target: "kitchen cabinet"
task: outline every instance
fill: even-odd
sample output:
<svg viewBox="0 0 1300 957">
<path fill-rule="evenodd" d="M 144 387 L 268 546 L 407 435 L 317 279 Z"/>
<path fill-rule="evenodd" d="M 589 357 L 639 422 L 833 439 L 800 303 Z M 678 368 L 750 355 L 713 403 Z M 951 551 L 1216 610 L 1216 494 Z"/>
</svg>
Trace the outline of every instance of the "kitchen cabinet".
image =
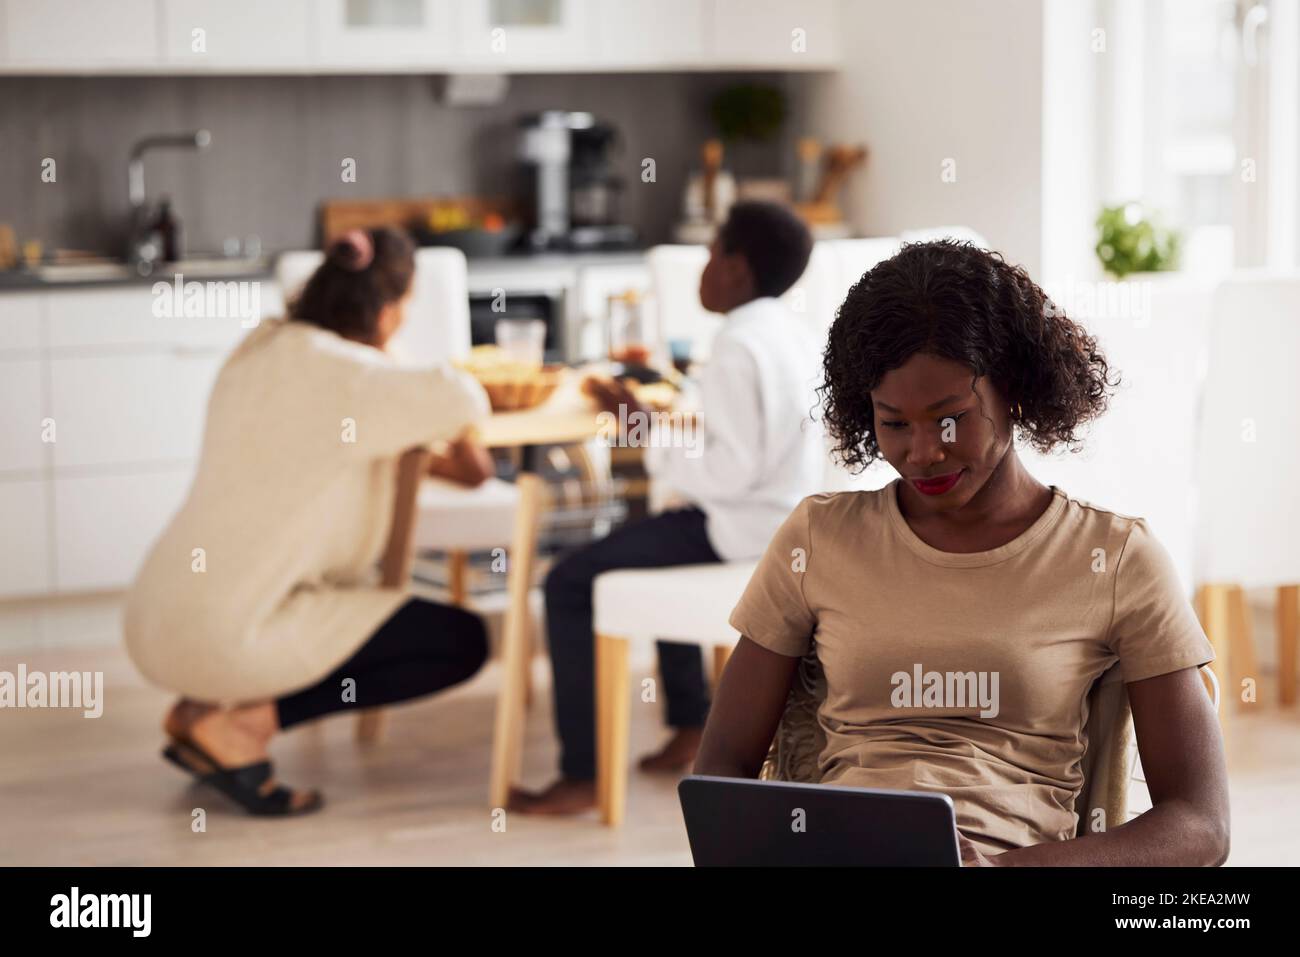
<svg viewBox="0 0 1300 957">
<path fill-rule="evenodd" d="M 53 482 L 54 513 L 54 587 L 63 592 L 117 589 L 130 585 L 149 549 L 183 501 L 192 477 L 192 466 L 157 471 L 59 478 Z"/>
<path fill-rule="evenodd" d="M 543 70 L 573 69 L 591 57 L 595 45 L 594 8 L 601 0 L 463 0 L 456 5 L 459 38 L 454 60 L 459 64 L 485 68 L 504 73 Z"/>
<path fill-rule="evenodd" d="M 153 310 L 160 296 L 149 283 L 0 293 L 6 333 L 0 352 L 0 525 L 7 541 L 0 553 L 0 596 L 9 597 L 55 591 L 122 588 L 129 584 L 145 553 L 185 495 L 198 456 L 210 390 L 227 355 L 249 331 L 239 309 L 227 316 L 170 318 Z M 284 301 L 273 281 L 254 278 L 239 281 L 258 284 L 257 319 L 281 314 Z M 45 418 L 54 421 L 54 442 L 42 441 Z M 239 303 L 252 307 L 251 294 Z"/>
<path fill-rule="evenodd" d="M 99 0 L 0 0 L 0 73 L 98 74 L 279 73 L 437 73 L 461 71 L 586 73 L 616 71 L 826 70 L 839 64 L 838 0 L 525 0 Z M 802 30 L 806 49 L 795 50 L 795 30 Z M 203 51 L 195 50 L 195 29 L 203 30 Z"/>
<path fill-rule="evenodd" d="M 159 4 L 163 34 L 164 60 L 168 67 L 187 72 L 218 71 L 232 67 L 261 68 L 278 72 L 306 66 L 312 61 L 312 0 L 276 0 L 272 4 L 261 0 L 166 0 Z"/>
<path fill-rule="evenodd" d="M 706 30 L 711 28 L 711 4 L 692 0 L 663 0 L 652 4 L 639 0 L 599 0 L 594 6 L 596 38 L 594 62 L 605 65 L 609 69 L 663 69 L 668 68 L 697 69 L 706 63 Z"/>
<path fill-rule="evenodd" d="M 713 15 L 709 55 L 719 68 L 779 68 L 792 70 L 826 68 L 838 63 L 837 0 L 801 0 L 797 4 L 784 0 L 713 0 Z"/>
<path fill-rule="evenodd" d="M 76 466 L 191 461 L 198 456 L 207 399 L 225 354 L 200 347 L 177 347 L 158 353 L 53 358 L 50 362 L 51 384 L 51 408 L 58 430 L 53 449 L 53 466 L 58 469 Z"/>
<path fill-rule="evenodd" d="M 157 0 L 0 0 L 0 59 L 10 68 L 26 68 L 35 73 L 49 72 L 85 74 L 116 71 L 122 68 L 157 64 L 160 58 Z"/>
<path fill-rule="evenodd" d="M 159 281 L 168 284 L 155 295 L 153 284 L 145 284 L 77 290 L 61 290 L 48 294 L 46 322 L 49 348 L 56 353 L 81 350 L 91 347 L 164 346 L 176 345 L 227 348 L 239 340 L 247 330 L 235 307 L 222 310 L 230 315 L 199 316 L 167 315 L 178 311 L 173 304 L 155 311 L 155 304 L 160 296 L 171 295 L 174 303 L 174 286 L 168 279 Z M 260 311 L 264 315 L 278 301 L 267 280 L 245 280 L 257 283 Z M 253 304 L 250 290 L 242 301 Z M 237 292 L 227 301 L 235 304 Z"/>
<path fill-rule="evenodd" d="M 11 293 L 3 300 L 4 308 L 3 325 L 0 329 L 0 358 L 33 354 L 40 348 L 40 334 L 42 318 L 42 298 L 36 293 Z"/>
<path fill-rule="evenodd" d="M 48 483 L 42 480 L 7 481 L 0 478 L 0 526 L 4 531 L 4 545 L 0 550 L 0 597 L 5 598 L 42 593 L 50 590 L 53 586 L 49 529 Z"/>
<path fill-rule="evenodd" d="M 321 0 L 315 5 L 319 65 L 328 68 L 372 70 L 376 72 L 399 72 L 406 69 L 434 70 L 445 68 L 451 57 L 455 39 L 453 0 Z"/>
<path fill-rule="evenodd" d="M 36 470 L 45 467 L 47 446 L 42 440 L 42 420 L 44 416 L 42 394 L 43 362 L 35 358 L 22 360 L 0 360 L 0 476 L 7 472 Z"/>
</svg>

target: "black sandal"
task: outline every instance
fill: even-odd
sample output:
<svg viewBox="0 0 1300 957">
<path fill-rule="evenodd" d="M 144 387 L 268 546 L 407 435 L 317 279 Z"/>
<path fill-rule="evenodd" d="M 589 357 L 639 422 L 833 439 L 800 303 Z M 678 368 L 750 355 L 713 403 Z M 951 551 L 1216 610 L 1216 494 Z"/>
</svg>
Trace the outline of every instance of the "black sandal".
<svg viewBox="0 0 1300 957">
<path fill-rule="evenodd" d="M 310 792 L 310 801 L 296 808 L 293 804 L 294 791 L 282 785 L 276 785 L 268 790 L 265 785 L 274 778 L 270 761 L 263 761 L 237 768 L 225 768 L 193 742 L 174 739 L 162 752 L 165 758 L 192 775 L 200 782 L 212 786 L 252 814 L 260 816 L 295 816 L 313 812 L 323 807 L 323 799 L 319 792 Z"/>
</svg>

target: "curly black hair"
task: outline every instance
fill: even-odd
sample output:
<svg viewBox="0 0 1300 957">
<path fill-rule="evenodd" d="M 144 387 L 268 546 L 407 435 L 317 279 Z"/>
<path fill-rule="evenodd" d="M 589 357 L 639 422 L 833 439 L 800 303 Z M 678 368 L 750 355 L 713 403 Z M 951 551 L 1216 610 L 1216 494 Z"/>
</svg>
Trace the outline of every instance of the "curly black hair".
<svg viewBox="0 0 1300 957">
<path fill-rule="evenodd" d="M 850 289 L 832 324 L 823 358 L 824 381 L 818 390 L 836 456 L 846 467 L 863 469 L 882 457 L 877 440 L 872 393 L 887 372 L 900 367 L 914 354 L 923 353 L 964 363 L 973 370 L 973 378 L 986 375 L 1013 407 L 1011 421 L 1034 448 L 1045 453 L 1063 445 L 1076 452 L 1080 444 L 1075 430 L 1105 411 L 1111 389 L 1118 385 L 1094 337 L 1064 315 L 1021 267 L 1008 264 L 1001 255 L 964 242 L 943 240 L 905 244 L 897 254 L 872 268 Z"/>
</svg>

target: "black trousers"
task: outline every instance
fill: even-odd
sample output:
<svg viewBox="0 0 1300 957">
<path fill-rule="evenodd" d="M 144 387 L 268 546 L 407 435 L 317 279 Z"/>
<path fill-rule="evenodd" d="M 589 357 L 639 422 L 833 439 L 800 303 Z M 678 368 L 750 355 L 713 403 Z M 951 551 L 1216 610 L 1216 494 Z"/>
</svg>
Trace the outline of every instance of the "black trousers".
<svg viewBox="0 0 1300 957">
<path fill-rule="evenodd" d="M 675 510 L 620 528 L 605 539 L 564 556 L 550 571 L 545 582 L 547 633 L 553 680 L 556 729 L 562 745 L 561 772 L 567 778 L 586 780 L 595 777 L 595 723 L 593 583 L 598 574 L 621 568 L 642 568 L 721 562 L 707 538 L 705 515 L 697 508 Z M 703 726 L 710 705 L 702 652 L 697 645 L 661 641 L 657 643 L 662 684 L 667 704 L 667 724 L 678 728 Z"/>
<path fill-rule="evenodd" d="M 459 608 L 413 598 L 395 612 L 355 655 L 319 683 L 281 698 L 275 703 L 282 729 L 340 711 L 376 707 L 421 697 L 461 682 L 475 674 L 487 658 L 488 646 L 484 624 L 478 616 Z M 344 700 L 344 680 L 355 682 L 355 701 Z"/>
</svg>

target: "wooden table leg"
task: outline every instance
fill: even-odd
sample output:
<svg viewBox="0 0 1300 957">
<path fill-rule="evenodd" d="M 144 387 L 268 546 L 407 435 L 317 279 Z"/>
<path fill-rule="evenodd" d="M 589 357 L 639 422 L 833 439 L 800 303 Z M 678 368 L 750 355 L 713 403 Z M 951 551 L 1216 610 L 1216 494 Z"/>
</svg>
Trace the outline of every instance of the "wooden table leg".
<svg viewBox="0 0 1300 957">
<path fill-rule="evenodd" d="M 524 473 L 517 478 L 520 499 L 513 540 L 508 558 L 507 579 L 508 606 L 503 623 L 502 680 L 497 702 L 493 734 L 489 788 L 489 808 L 504 808 L 511 787 L 518 777 L 521 762 L 524 730 L 525 692 L 529 662 L 528 619 L 529 613 L 528 598 L 532 577 L 542 496 L 542 479 L 536 475 Z"/>
<path fill-rule="evenodd" d="M 363 744 L 375 744 L 382 740 L 386 731 L 388 714 L 386 708 L 371 708 L 363 711 L 357 716 L 356 731 L 356 740 Z"/>
<path fill-rule="evenodd" d="M 1243 704 L 1241 698 L 1244 682 L 1248 679 L 1254 684 L 1256 692 L 1255 704 L 1259 701 L 1260 686 L 1258 663 L 1254 644 L 1252 612 L 1248 603 L 1245 588 L 1234 584 L 1229 591 L 1230 641 L 1231 646 L 1229 651 L 1231 682 L 1237 705 Z"/>
<path fill-rule="evenodd" d="M 448 577 L 448 585 L 450 604 L 462 608 L 466 606 L 467 596 L 468 553 L 462 550 L 456 550 L 448 553 L 447 557 Z"/>
<path fill-rule="evenodd" d="M 715 693 L 720 681 L 724 670 L 733 650 L 732 646 L 726 645 L 715 645 L 712 650 L 712 683 Z"/>
<path fill-rule="evenodd" d="M 1232 685 L 1233 666 L 1231 660 L 1233 614 L 1231 610 L 1231 585 L 1207 585 L 1200 586 L 1196 593 L 1195 606 L 1203 628 L 1216 656 L 1215 660 L 1207 666 L 1219 680 L 1220 696 L 1219 718 L 1226 749 L 1229 743 L 1230 720 L 1240 696 L 1240 688 Z"/>
<path fill-rule="evenodd" d="M 625 639 L 597 634 L 595 651 L 597 772 L 597 801 L 602 823 L 611 827 L 621 826 L 625 814 L 629 753 L 630 715 L 629 666 L 629 644 Z"/>
<path fill-rule="evenodd" d="M 1284 707 L 1295 706 L 1297 699 L 1297 647 L 1300 643 L 1300 585 L 1288 585 L 1277 588 L 1276 625 L 1278 648 L 1279 702 Z"/>
</svg>

